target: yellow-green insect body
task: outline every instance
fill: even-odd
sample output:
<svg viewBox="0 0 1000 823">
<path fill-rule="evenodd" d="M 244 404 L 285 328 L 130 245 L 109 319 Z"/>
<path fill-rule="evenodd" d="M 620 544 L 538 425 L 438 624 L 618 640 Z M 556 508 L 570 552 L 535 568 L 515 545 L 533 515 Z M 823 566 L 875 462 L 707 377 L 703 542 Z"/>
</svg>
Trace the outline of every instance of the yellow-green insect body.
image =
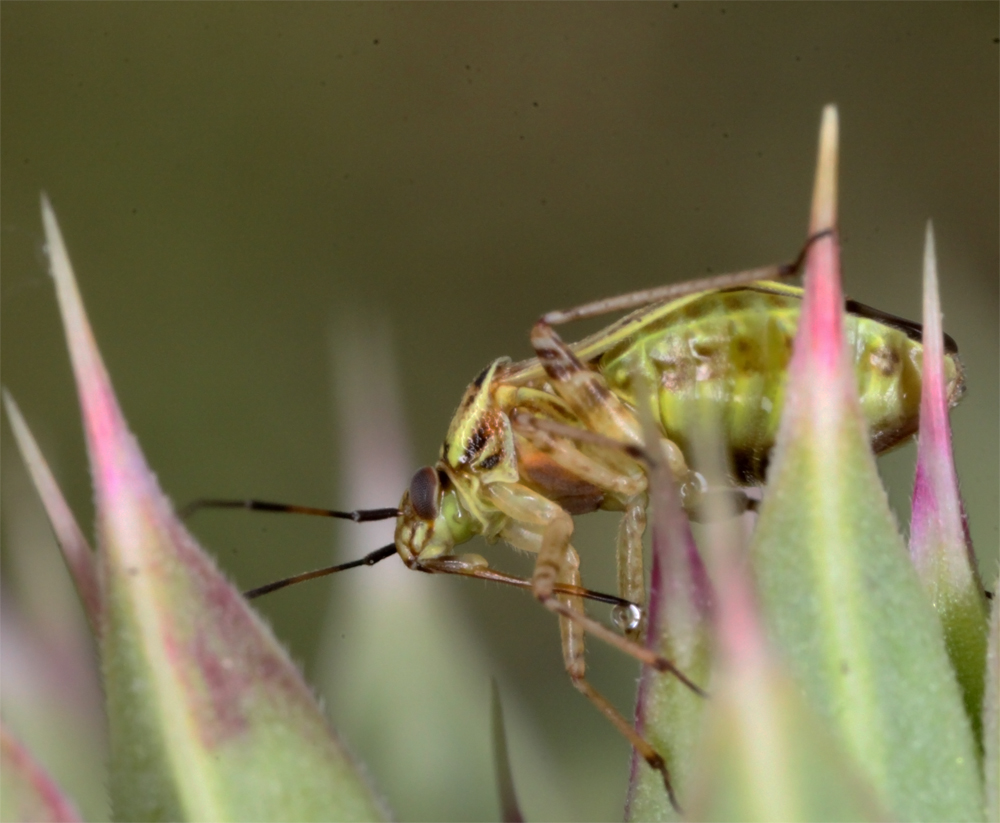
<svg viewBox="0 0 1000 823">
<path fill-rule="evenodd" d="M 801 305 L 802 289 L 774 282 L 760 282 L 745 287 L 696 293 L 637 311 L 570 348 L 582 365 L 602 382 L 618 404 L 633 410 L 645 392 L 635 384 L 653 387 L 654 413 L 666 442 L 680 449 L 673 464 L 682 483 L 684 468 L 696 470 L 688 444 L 698 418 L 708 413 L 719 423 L 735 486 L 762 485 L 779 422 L 787 370 Z M 594 420 L 560 395 L 559 386 L 538 358 L 517 364 L 496 360 L 469 387 L 450 426 L 436 467 L 418 475 L 402 501 L 397 543 L 404 555 L 423 560 L 447 555 L 455 544 L 481 533 L 490 538 L 502 537 L 511 524 L 494 499 L 499 485 L 526 487 L 574 516 L 601 508 L 621 511 L 635 495 L 641 465 L 625 455 L 585 442 L 572 445 L 578 454 L 600 460 L 611 474 L 620 474 L 620 488 L 592 483 L 546 447 L 543 434 L 518 432 L 511 418 L 517 415 L 593 432 Z M 919 413 L 922 348 L 919 325 L 848 301 L 844 334 L 853 358 L 859 396 L 876 454 L 904 442 L 916 431 Z M 949 402 L 956 405 L 964 390 L 964 377 L 954 342 L 947 337 L 945 363 Z M 597 433 L 640 443 L 636 426 Z M 530 524 L 520 524 L 520 532 L 532 532 Z M 416 511 L 410 499 L 420 497 Z"/>
</svg>

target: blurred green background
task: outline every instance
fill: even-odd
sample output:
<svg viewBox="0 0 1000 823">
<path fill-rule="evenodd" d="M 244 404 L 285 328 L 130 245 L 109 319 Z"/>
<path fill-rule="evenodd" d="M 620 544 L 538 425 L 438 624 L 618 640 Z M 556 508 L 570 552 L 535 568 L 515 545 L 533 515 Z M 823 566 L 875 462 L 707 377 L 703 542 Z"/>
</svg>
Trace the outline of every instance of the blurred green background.
<svg viewBox="0 0 1000 823">
<path fill-rule="evenodd" d="M 201 495 L 248 496 L 328 506 L 359 503 L 344 477 L 345 446 L 336 437 L 331 345 L 349 324 L 366 328 L 393 353 L 412 450 L 407 472 L 432 459 L 467 381 L 495 356 L 529 356 L 527 331 L 540 312 L 627 290 L 791 258 L 804 240 L 820 109 L 835 101 L 841 112 L 841 222 L 846 292 L 883 310 L 919 319 L 922 237 L 929 216 L 936 228 L 946 329 L 958 340 L 968 374 L 968 397 L 954 413 L 956 461 L 986 581 L 996 579 L 998 532 L 998 7 L 995 3 L 787 4 L 5 4 L 0 5 L 2 80 L 2 380 L 21 405 L 82 523 L 92 522 L 88 476 L 71 375 L 42 251 L 38 193 L 46 190 L 59 217 L 96 333 L 128 418 L 166 492 L 180 503 Z M 432 595 L 458 599 L 455 614 L 535 733 L 544 758 L 558 771 L 564 806 L 539 806 L 547 817 L 619 817 L 627 773 L 627 747 L 562 675 L 555 623 L 525 595 L 461 581 L 418 579 Z M 201 516 L 192 526 L 240 585 L 248 586 L 328 562 L 334 541 L 329 523 L 222 513 Z M 379 582 L 378 568 L 274 597 L 260 605 L 310 674 L 318 672 L 317 636 L 328 602 Z M 492 818 L 497 812 L 490 777 L 427 789 L 383 785 L 368 741 L 351 739 L 402 818 Z M 6 425 L 2 431 L 5 600 L 17 605 L 24 563 L 10 559 L 25 521 L 40 518 Z M 612 518 L 592 515 L 577 525 L 587 584 L 613 589 Z M 631 704 L 637 670 L 610 651 L 591 649 L 593 680 L 624 708 Z M 909 447 L 881 461 L 895 509 L 906 523 L 914 451 Z M 374 639 L 368 653 L 393 684 L 398 656 Z M 340 618 L 344 638 L 370 618 L 363 603 Z M 488 747 L 488 682 L 483 678 L 481 744 Z M 515 570 L 529 567 L 496 548 L 488 556 Z M 404 692 L 399 701 L 419 713 L 422 696 Z M 413 761 L 422 755 L 399 748 L 385 757 Z M 421 634 L 421 626 L 399 621 L 400 636 Z M 366 505 L 395 505 L 398 488 L 388 496 Z M 357 545 L 379 545 L 362 530 Z M 373 366 L 371 381 L 391 379 Z M 5 718 L 17 714 L 6 693 Z"/>
</svg>

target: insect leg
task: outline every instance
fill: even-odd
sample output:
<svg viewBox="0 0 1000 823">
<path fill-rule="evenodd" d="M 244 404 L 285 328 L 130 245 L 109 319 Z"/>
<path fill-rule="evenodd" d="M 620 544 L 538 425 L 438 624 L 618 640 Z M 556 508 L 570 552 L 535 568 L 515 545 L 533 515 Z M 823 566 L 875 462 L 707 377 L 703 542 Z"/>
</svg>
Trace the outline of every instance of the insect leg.
<svg viewBox="0 0 1000 823">
<path fill-rule="evenodd" d="M 646 508 L 649 500 L 645 493 L 641 493 L 628 501 L 623 515 L 620 521 L 616 544 L 616 559 L 619 595 L 625 599 L 642 605 L 645 601 L 645 584 L 643 564 L 643 536 L 646 526 Z M 642 636 L 645 626 L 645 610 L 641 610 L 638 621 L 628 617 L 621 625 L 626 637 L 635 640 Z M 618 614 L 625 616 L 629 615 L 628 611 L 618 610 Z"/>
<path fill-rule="evenodd" d="M 643 491 L 646 486 L 645 477 L 634 456 L 612 439 L 598 435 L 591 437 L 592 432 L 563 424 L 553 424 L 558 428 L 550 428 L 546 419 L 523 413 L 511 417 L 515 433 L 527 441 L 526 448 L 534 448 L 544 453 L 575 477 L 617 497 L 630 498 Z M 603 449 L 599 457 L 585 453 L 578 448 L 580 442 L 590 443 Z"/>
<path fill-rule="evenodd" d="M 661 437 L 661 450 L 668 465 L 679 484 L 683 507 L 693 522 L 706 522 L 740 516 L 745 512 L 757 510 L 759 502 L 744 489 L 736 487 L 705 487 L 703 477 L 688 469 L 682 452 L 671 440 Z M 649 467 L 652 459 L 645 448 L 613 439 L 601 434 L 547 419 L 522 413 L 512 419 L 516 428 L 538 447 L 549 451 L 554 460 L 562 465 L 561 451 L 547 445 L 558 441 L 544 439 L 543 432 L 581 443 L 587 443 L 612 451 L 618 451 Z"/>
<path fill-rule="evenodd" d="M 516 547 L 535 552 L 539 555 L 532 581 L 532 592 L 546 608 L 577 623 L 586 631 L 658 671 L 672 674 L 693 691 L 701 696 L 707 696 L 704 690 L 692 681 L 668 659 L 633 641 L 621 636 L 594 619 L 562 602 L 554 595 L 560 592 L 557 575 L 562 563 L 562 556 L 569 543 L 573 528 L 572 519 L 568 513 L 550 500 L 519 484 L 498 484 L 490 485 L 487 492 L 492 503 L 512 520 L 513 524 L 501 530 L 500 537 Z"/>
<path fill-rule="evenodd" d="M 641 606 L 645 600 L 642 539 L 646 523 L 646 480 L 635 454 L 621 448 L 621 444 L 599 435 L 592 438 L 590 432 L 559 424 L 561 437 L 548 430 L 544 419 L 521 413 L 514 418 L 515 432 L 526 439 L 530 445 L 544 452 L 574 476 L 616 497 L 623 502 L 625 512 L 620 522 L 617 541 L 618 592 L 620 597 Z M 638 620 L 631 617 L 632 610 L 619 610 L 615 613 L 625 618 L 621 625 L 627 637 L 636 641 L 641 635 L 644 625 L 640 611 Z M 601 448 L 597 456 L 580 451 L 577 434 L 584 434 L 583 440 Z"/>
<path fill-rule="evenodd" d="M 615 494 L 623 504 L 624 513 L 620 521 L 616 545 L 616 560 L 619 596 L 640 606 L 645 603 L 645 585 L 643 555 L 643 536 L 646 525 L 646 509 L 648 502 L 646 478 L 639 468 L 641 464 L 649 462 L 643 448 L 623 443 L 598 433 L 522 413 L 513 418 L 516 432 L 576 476 L 607 492 Z M 626 609 L 615 609 L 616 622 L 630 640 L 639 640 L 645 628 L 645 612 Z M 663 439 L 661 448 L 670 468 L 679 479 L 691 476 L 681 451 L 670 441 Z M 597 457 L 583 453 L 578 447 L 581 442 L 598 447 Z M 693 485 L 689 480 L 683 480 L 685 486 Z"/>
<path fill-rule="evenodd" d="M 539 360 L 550 380 L 554 391 L 569 407 L 587 429 L 609 437 L 638 445 L 642 443 L 640 428 L 632 410 L 609 389 L 603 375 L 586 367 L 567 344 L 561 338 L 544 316 L 536 322 L 531 331 L 531 343 Z"/>
<path fill-rule="evenodd" d="M 827 230 L 813 235 L 808 239 L 795 260 L 784 264 L 776 264 L 738 272 L 715 275 L 674 284 L 670 284 L 598 300 L 565 310 L 552 311 L 543 316 L 543 320 L 552 326 L 577 320 L 599 316 L 609 313 L 639 308 L 647 305 L 674 300 L 696 292 L 732 288 L 763 280 L 780 280 L 798 275 L 809 247 L 817 240 L 831 233 Z"/>
<path fill-rule="evenodd" d="M 559 619 L 565 668 L 575 688 L 590 700 L 632 745 L 652 768 L 660 772 L 671 804 L 679 814 L 680 810 L 666 764 L 662 757 L 600 692 L 595 689 L 586 679 L 585 647 L 584 627 L 561 613 Z M 579 557 L 571 546 L 567 545 L 556 581 L 562 585 L 580 586 Z M 569 610 L 580 612 L 582 608 L 579 598 L 562 595 L 555 595 L 559 602 Z"/>
</svg>

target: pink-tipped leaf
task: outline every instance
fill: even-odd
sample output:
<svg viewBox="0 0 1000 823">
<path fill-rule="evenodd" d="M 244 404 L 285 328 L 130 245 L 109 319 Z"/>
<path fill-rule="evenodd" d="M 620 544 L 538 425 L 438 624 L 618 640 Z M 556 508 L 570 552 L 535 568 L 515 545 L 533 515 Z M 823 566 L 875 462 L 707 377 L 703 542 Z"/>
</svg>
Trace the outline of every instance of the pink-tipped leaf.
<svg viewBox="0 0 1000 823">
<path fill-rule="evenodd" d="M 385 813 L 330 730 L 308 686 L 270 632 L 175 517 L 124 420 L 91 331 L 53 211 L 43 199 L 43 217 L 50 259 L 80 398 L 96 497 L 98 557 L 104 589 L 104 627 L 100 639 L 111 739 L 110 793 L 117 818 L 151 820 L 378 819 Z"/>
<path fill-rule="evenodd" d="M 948 409 L 951 404 L 945 370 L 942 321 L 933 228 L 929 221 L 927 227 L 924 260 L 923 350 L 919 440 L 912 508 L 909 549 L 920 578 L 942 623 L 947 649 L 963 692 L 967 712 L 977 733 L 981 734 L 981 713 L 987 640 L 987 605 L 965 521 L 953 456 Z"/>
<path fill-rule="evenodd" d="M 689 820 L 880 820 L 888 818 L 877 803 L 874 791 L 851 764 L 818 715 L 803 698 L 797 686 L 765 637 L 760 612 L 744 560 L 745 550 L 742 523 L 731 520 L 712 524 L 705 540 L 719 594 L 715 614 L 715 657 L 711 699 L 708 703 L 686 803 Z"/>
<path fill-rule="evenodd" d="M 806 262 L 805 291 L 789 372 L 784 409 L 768 476 L 768 485 L 750 552 L 769 636 L 786 661 L 811 708 L 827 721 L 836 739 L 889 814 L 902 819 L 976 820 L 983 812 L 975 742 L 943 643 L 940 625 L 921 590 L 879 480 L 844 333 L 836 211 L 837 115 L 833 106 L 824 111 L 810 233 L 830 232 L 811 243 Z"/>
</svg>

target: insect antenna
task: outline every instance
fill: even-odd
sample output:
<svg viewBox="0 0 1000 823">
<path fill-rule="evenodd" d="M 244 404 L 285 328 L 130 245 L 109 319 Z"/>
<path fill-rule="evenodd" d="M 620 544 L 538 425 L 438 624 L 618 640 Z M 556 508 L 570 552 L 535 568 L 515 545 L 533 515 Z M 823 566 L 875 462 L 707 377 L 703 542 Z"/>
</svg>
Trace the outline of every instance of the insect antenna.
<svg viewBox="0 0 1000 823">
<path fill-rule="evenodd" d="M 286 504 L 250 499 L 224 499 L 203 498 L 192 501 L 180 510 L 181 519 L 186 519 L 202 509 L 239 509 L 280 513 L 290 513 L 350 520 L 359 523 L 381 521 L 398 517 L 401 511 L 396 508 L 384 508 L 361 510 L 343 511 Z M 376 550 L 356 560 L 295 575 L 244 592 L 244 596 L 251 599 L 273 592 L 294 584 L 307 581 L 359 566 L 370 566 L 397 553 L 394 542 Z M 637 605 L 623 598 L 568 584 L 556 584 L 556 592 L 605 603 L 624 609 L 636 609 Z M 528 580 L 519 578 L 493 570 L 477 570 L 472 574 L 449 570 L 445 561 L 443 566 L 432 570 L 475 577 L 530 590 L 532 583 Z M 424 571 L 432 571 L 429 565 Z"/>
<path fill-rule="evenodd" d="M 297 514 L 350 520 L 357 523 L 381 521 L 397 517 L 401 512 L 396 508 L 383 508 L 363 510 L 343 511 L 271 502 L 253 499 L 224 499 L 202 498 L 193 501 L 182 508 L 179 515 L 185 520 L 202 509 L 238 509 Z M 275 581 L 244 592 L 246 599 L 252 599 L 295 584 L 364 565 L 370 566 L 396 553 L 395 543 L 391 543 L 359 559 L 334 566 L 318 569 Z"/>
<path fill-rule="evenodd" d="M 202 509 L 241 509 L 282 513 L 289 513 L 351 520 L 358 523 L 380 521 L 397 517 L 400 513 L 399 509 L 393 507 L 362 510 L 343 511 L 271 502 L 253 499 L 222 499 L 202 498 L 193 501 L 182 508 L 179 514 L 182 519 L 187 519 Z"/>
<path fill-rule="evenodd" d="M 397 553 L 394 542 L 378 549 L 359 559 L 340 564 L 303 573 L 276 581 L 244 592 L 244 596 L 248 599 L 253 599 L 297 583 L 303 582 L 359 566 L 371 566 Z"/>
</svg>

